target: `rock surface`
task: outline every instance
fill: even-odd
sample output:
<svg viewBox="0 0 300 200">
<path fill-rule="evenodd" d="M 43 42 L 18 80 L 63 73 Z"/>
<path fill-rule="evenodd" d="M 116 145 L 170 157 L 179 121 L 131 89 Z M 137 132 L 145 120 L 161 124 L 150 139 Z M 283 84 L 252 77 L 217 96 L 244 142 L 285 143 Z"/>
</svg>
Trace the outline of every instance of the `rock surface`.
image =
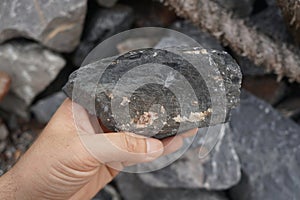
<svg viewBox="0 0 300 200">
<path fill-rule="evenodd" d="M 117 2 L 119 0 L 97 0 L 97 2 L 100 6 L 107 7 L 109 8 L 114 6 Z"/>
<path fill-rule="evenodd" d="M 57 93 L 50 95 L 50 96 L 40 100 L 34 105 L 31 107 L 31 111 L 32 111 L 36 119 L 41 123 L 48 123 L 48 122 L 56 111 L 66 98 L 66 95 L 62 92 L 57 92 Z"/>
<path fill-rule="evenodd" d="M 0 71 L 0 101 L 2 100 L 5 95 L 6 95 L 8 91 L 10 86 L 11 80 L 10 76 L 4 72 Z"/>
<path fill-rule="evenodd" d="M 68 82 L 63 89 L 66 94 L 76 102 L 85 107 L 90 113 L 98 116 L 101 120 L 104 126 L 111 130 L 118 131 L 122 130 L 148 136 L 154 136 L 158 138 L 163 138 L 197 127 L 203 127 L 222 123 L 228 120 L 231 108 L 235 107 L 239 101 L 241 78 L 239 67 L 231 57 L 225 52 L 188 47 L 186 48 L 173 48 L 168 50 L 150 49 L 138 50 L 130 52 L 118 57 L 107 58 L 88 65 L 79 69 L 70 76 Z M 134 68 L 138 68 L 142 66 L 141 70 L 131 70 Z M 113 88 L 118 84 L 118 91 Z M 223 91 L 224 98 L 219 98 Z M 213 104 L 218 107 L 213 111 Z M 121 76 L 124 83 L 119 82 Z M 129 74 L 122 76 L 130 70 Z M 184 83 L 189 82 L 189 87 Z M 170 68 L 174 69 L 170 73 Z M 119 117 L 116 121 L 114 117 Z M 219 75 L 216 71 L 220 71 Z M 113 106 L 111 102 L 115 102 Z M 128 112 L 125 111 L 129 107 Z"/>
<path fill-rule="evenodd" d="M 242 92 L 240 105 L 236 110 L 232 112 L 232 116 L 230 124 L 233 130 L 233 140 L 236 151 L 240 159 L 243 174 L 241 182 L 229 191 L 233 200 L 255 200 L 259 199 L 270 200 L 292 200 L 300 198 L 300 134 L 300 126 L 291 120 L 283 117 L 268 104 L 258 99 L 249 93 Z"/>
<path fill-rule="evenodd" d="M 11 109 L 15 110 L 15 106 L 12 102 L 8 102 L 5 98 L 9 98 L 12 96 L 18 97 L 19 101 L 20 100 L 18 104 L 30 105 L 36 95 L 46 88 L 49 84 L 57 75 L 64 66 L 65 62 L 63 58 L 59 55 L 50 51 L 45 49 L 39 45 L 33 43 L 21 42 L 10 42 L 0 46 L 0 66 L 1 70 L 8 74 L 12 79 L 10 97 L 5 97 L 0 105 L 5 109 Z"/>
<path fill-rule="evenodd" d="M 117 184 L 122 196 L 124 197 L 124 200 L 151 200 L 155 199 L 166 200 L 174 200 L 172 199 L 181 200 L 189 200 L 193 199 L 210 200 L 228 200 L 222 192 L 216 192 L 197 189 L 194 190 L 190 189 L 168 189 L 156 188 L 146 185 L 134 174 L 126 174 L 120 173 L 116 179 L 117 180 Z"/>
<path fill-rule="evenodd" d="M 116 190 L 112 185 L 107 185 L 102 189 L 100 191 L 92 200 L 121 200 L 121 197 L 120 196 Z"/>
<path fill-rule="evenodd" d="M 126 30 L 130 28 L 133 22 L 134 17 L 133 16 L 133 11 L 130 7 L 123 5 L 117 5 L 111 8 L 98 8 L 87 17 L 85 28 L 80 44 L 75 52 L 73 61 L 76 66 L 80 66 L 85 58 L 91 50 L 104 40 L 118 33 Z"/>
<path fill-rule="evenodd" d="M 6 126 L 0 118 L 0 153 L 5 149 L 6 145 L 6 138 L 7 138 L 9 133 L 7 128 Z"/>
<path fill-rule="evenodd" d="M 250 15 L 253 9 L 253 5 L 255 0 L 213 0 L 215 1 L 220 4 L 220 5 L 228 10 L 233 12 L 235 14 L 241 17 L 246 17 Z"/>
<path fill-rule="evenodd" d="M 75 49 L 79 42 L 86 11 L 86 0 L 76 0 L 58 1 L 52 0 L 46 1 L 38 0 L 5 0 L 1 2 L 0 13 L 0 42 L 2 42 L 13 38 L 22 37 L 33 39 L 54 50 L 64 52 L 70 52 Z"/>
<path fill-rule="evenodd" d="M 182 156 L 172 164 L 160 170 L 148 173 L 137 174 L 145 184 L 153 187 L 168 188 L 203 188 L 211 190 L 222 190 L 227 189 L 238 183 L 241 175 L 240 170 L 240 165 L 239 160 L 233 146 L 231 136 L 231 131 L 227 123 L 225 131 L 220 134 L 219 141 L 213 150 L 204 158 L 199 159 L 199 152 L 204 142 L 204 136 L 202 139 L 196 140 L 190 149 Z M 201 135 L 205 130 L 200 129 L 197 134 Z M 216 127 L 216 131 L 218 131 L 219 127 Z"/>
</svg>

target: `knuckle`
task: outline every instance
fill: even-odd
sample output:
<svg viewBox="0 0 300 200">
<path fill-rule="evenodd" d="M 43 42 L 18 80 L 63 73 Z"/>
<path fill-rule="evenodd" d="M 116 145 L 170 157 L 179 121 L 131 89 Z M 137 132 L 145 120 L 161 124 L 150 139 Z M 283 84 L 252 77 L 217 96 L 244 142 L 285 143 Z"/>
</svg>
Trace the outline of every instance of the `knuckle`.
<svg viewBox="0 0 300 200">
<path fill-rule="evenodd" d="M 123 134 L 124 139 L 125 147 L 128 152 L 138 152 L 140 147 L 139 148 L 139 143 L 137 138 L 133 137 L 126 133 Z"/>
</svg>

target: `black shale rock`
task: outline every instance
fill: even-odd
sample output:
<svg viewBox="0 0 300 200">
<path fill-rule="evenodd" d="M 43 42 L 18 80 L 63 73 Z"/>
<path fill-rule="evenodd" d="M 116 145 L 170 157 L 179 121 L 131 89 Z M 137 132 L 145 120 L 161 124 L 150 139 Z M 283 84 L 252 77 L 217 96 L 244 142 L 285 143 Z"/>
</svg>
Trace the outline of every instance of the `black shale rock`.
<svg viewBox="0 0 300 200">
<path fill-rule="evenodd" d="M 240 183 L 229 191 L 233 200 L 289 200 L 300 199 L 300 126 L 291 120 L 282 116 L 281 114 L 265 102 L 248 93 L 243 91 L 241 97 L 241 105 L 232 112 L 232 117 L 230 123 L 233 130 L 233 144 L 241 162 L 242 174 L 242 178 Z"/>
<path fill-rule="evenodd" d="M 71 75 L 68 82 L 63 89 L 67 96 L 87 109 L 90 113 L 98 116 L 104 126 L 113 131 L 128 131 L 143 135 L 163 138 L 183 132 L 196 127 L 206 127 L 210 125 L 214 125 L 228 121 L 230 112 L 239 102 L 241 75 L 239 67 L 227 52 L 197 48 L 183 47 L 182 48 L 158 49 L 144 49 L 132 51 L 117 57 L 106 58 L 82 67 Z"/>
</svg>

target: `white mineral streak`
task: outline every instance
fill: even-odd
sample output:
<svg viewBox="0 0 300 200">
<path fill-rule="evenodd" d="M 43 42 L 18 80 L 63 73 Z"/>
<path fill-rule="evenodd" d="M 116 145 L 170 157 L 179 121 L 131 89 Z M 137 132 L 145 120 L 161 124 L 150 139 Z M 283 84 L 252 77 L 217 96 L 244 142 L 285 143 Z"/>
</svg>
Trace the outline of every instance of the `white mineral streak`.
<svg viewBox="0 0 300 200">
<path fill-rule="evenodd" d="M 211 116 L 212 110 L 210 107 L 209 109 L 206 110 L 208 111 L 198 112 L 191 112 L 188 118 L 186 116 L 180 117 L 182 116 L 178 115 L 172 119 L 175 120 L 177 122 L 181 123 L 182 122 L 197 122 L 205 120 L 210 114 Z"/>
</svg>

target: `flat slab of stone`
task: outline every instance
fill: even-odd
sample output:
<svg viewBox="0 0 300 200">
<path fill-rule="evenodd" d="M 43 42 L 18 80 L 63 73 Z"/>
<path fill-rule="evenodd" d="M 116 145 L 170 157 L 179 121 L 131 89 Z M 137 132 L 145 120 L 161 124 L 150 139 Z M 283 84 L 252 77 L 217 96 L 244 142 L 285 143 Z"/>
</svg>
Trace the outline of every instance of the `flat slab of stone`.
<svg viewBox="0 0 300 200">
<path fill-rule="evenodd" d="M 199 199 L 204 200 L 227 200 L 227 197 L 221 192 L 201 190 L 202 189 L 167 189 L 157 188 L 146 185 L 134 174 L 126 174 L 122 173 L 117 176 L 116 181 L 118 187 L 122 197 L 126 200 L 151 200 L 155 199 L 164 200 L 174 200 L 172 199 L 181 200 L 192 200 L 190 199 L 197 200 Z"/>
<path fill-rule="evenodd" d="M 242 172 L 242 179 L 240 183 L 230 190 L 231 198 L 235 200 L 256 200 L 260 199 L 269 200 L 288 200 L 300 199 L 300 134 L 300 126 L 293 121 L 284 117 L 270 105 L 259 99 L 247 92 L 243 91 L 241 97 L 241 103 L 239 107 L 232 112 L 232 116 L 230 124 L 233 130 L 233 143 L 241 162 Z"/>
<path fill-rule="evenodd" d="M 68 96 L 88 110 L 90 114 L 97 115 L 104 126 L 113 131 L 128 131 L 143 135 L 163 138 L 198 127 L 204 127 L 219 124 L 228 121 L 231 109 L 235 107 L 239 102 L 241 75 L 239 67 L 229 54 L 220 51 L 185 47 L 187 48 L 171 48 L 167 50 L 155 49 L 144 49 L 132 51 L 120 56 L 104 59 L 80 68 L 71 75 L 63 90 Z M 213 110 L 213 105 L 217 105 L 217 109 Z M 118 90 L 114 89 L 118 83 Z M 117 123 L 114 118 L 118 116 Z M 219 97 L 223 93 L 223 98 Z M 135 68 L 142 70 L 133 70 Z M 161 105 L 156 107 L 152 105 Z M 129 107 L 128 112 L 125 110 Z"/>
<path fill-rule="evenodd" d="M 168 188 L 184 188 L 191 189 L 202 188 L 210 190 L 224 190 L 230 188 L 239 182 L 241 176 L 239 159 L 238 158 L 233 145 L 231 137 L 232 135 L 231 130 L 228 125 L 224 125 L 225 131 L 221 131 L 220 124 L 210 129 L 215 128 L 215 131 L 219 131 L 221 132 L 218 138 L 218 142 L 214 148 L 206 157 L 202 158 L 199 157 L 200 150 L 204 151 L 205 148 L 204 140 L 206 131 L 203 128 L 198 131 L 199 138 L 194 141 L 191 148 L 186 151 L 180 158 L 170 165 L 157 171 L 146 173 L 142 173 L 138 174 L 139 178 L 143 181 L 145 185 L 150 185 L 151 187 Z M 152 165 L 155 163 L 147 163 L 147 165 Z M 204 148 L 201 148 L 203 144 Z"/>
<path fill-rule="evenodd" d="M 38 0 L 2 0 L 0 8 L 0 43 L 13 38 L 17 38 L 21 37 L 33 39 L 54 50 L 62 52 L 71 52 L 79 43 L 86 11 L 87 1 L 85 0 L 74 0 L 62 1 L 50 0 L 46 1 Z"/>
</svg>

